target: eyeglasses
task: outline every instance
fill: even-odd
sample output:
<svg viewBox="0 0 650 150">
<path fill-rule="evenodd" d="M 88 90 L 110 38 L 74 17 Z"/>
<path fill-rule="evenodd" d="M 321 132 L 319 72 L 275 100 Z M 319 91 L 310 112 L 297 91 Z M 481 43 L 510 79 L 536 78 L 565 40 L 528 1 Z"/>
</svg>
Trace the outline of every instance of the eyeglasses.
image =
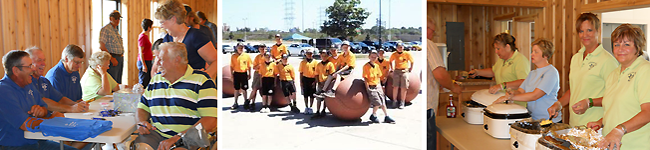
<svg viewBox="0 0 650 150">
<path fill-rule="evenodd" d="M 32 64 L 25 66 L 15 66 L 21 68 L 25 67 L 30 68 L 34 68 L 34 65 Z"/>
<path fill-rule="evenodd" d="M 74 64 L 84 64 L 84 61 L 73 61 Z"/>
</svg>

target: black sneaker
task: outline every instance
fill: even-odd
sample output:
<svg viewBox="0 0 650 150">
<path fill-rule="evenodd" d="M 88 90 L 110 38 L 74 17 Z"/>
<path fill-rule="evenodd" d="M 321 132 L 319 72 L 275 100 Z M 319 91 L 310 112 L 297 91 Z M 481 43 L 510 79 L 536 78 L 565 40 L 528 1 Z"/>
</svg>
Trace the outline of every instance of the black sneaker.
<svg viewBox="0 0 650 150">
<path fill-rule="evenodd" d="M 320 114 L 322 113 L 316 113 L 312 115 L 311 118 L 312 119 L 318 119 L 323 117 L 324 116 Z"/>
<path fill-rule="evenodd" d="M 295 106 L 291 106 L 291 112 L 296 113 L 300 113 L 300 110 Z"/>
<path fill-rule="evenodd" d="M 314 97 L 319 98 L 323 98 L 322 91 L 316 91 L 313 95 Z"/>
<path fill-rule="evenodd" d="M 247 109 L 251 112 L 254 112 L 255 110 L 255 105 L 256 104 L 252 103 L 249 105 L 249 109 Z"/>
<path fill-rule="evenodd" d="M 237 103 L 234 103 L 231 107 L 231 109 L 235 110 L 236 109 L 239 107 Z"/>
<path fill-rule="evenodd" d="M 251 100 L 246 99 L 243 106 L 245 110 L 248 110 L 249 109 L 250 101 Z"/>
<path fill-rule="evenodd" d="M 377 117 L 373 114 L 374 115 L 371 115 L 369 119 L 374 123 L 379 123 L 379 121 Z"/>
<path fill-rule="evenodd" d="M 384 123 L 395 123 L 395 121 L 388 116 L 386 116 L 384 120 Z"/>
</svg>

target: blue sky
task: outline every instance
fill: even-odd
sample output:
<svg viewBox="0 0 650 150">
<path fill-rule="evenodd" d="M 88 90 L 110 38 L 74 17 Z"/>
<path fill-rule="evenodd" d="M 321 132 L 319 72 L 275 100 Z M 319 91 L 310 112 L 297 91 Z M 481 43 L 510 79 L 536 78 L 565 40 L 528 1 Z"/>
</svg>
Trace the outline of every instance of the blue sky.
<svg viewBox="0 0 650 150">
<path fill-rule="evenodd" d="M 271 30 L 281 30 L 286 31 L 285 20 L 285 0 L 226 0 L 222 2 L 222 19 L 224 23 L 230 26 L 232 30 L 246 26 L 253 29 L 258 28 L 267 28 Z M 417 28 L 422 26 L 422 6 L 423 4 L 421 0 L 382 0 L 382 21 L 391 27 L 399 28 L 400 27 L 413 27 Z M 317 28 L 323 23 L 320 23 L 320 17 L 321 7 L 324 14 L 325 9 L 334 3 L 334 0 L 293 0 L 294 16 L 293 26 L 301 28 L 303 25 L 303 9 L 304 11 L 304 28 Z M 376 24 L 376 20 L 379 16 L 379 0 L 361 0 L 361 4 L 357 7 L 366 8 L 370 15 L 363 26 L 364 29 L 370 28 Z M 327 16 L 323 14 L 323 19 L 326 20 Z M 389 16 L 389 8 L 391 9 Z M 304 2 L 304 8 L 302 7 Z"/>
</svg>

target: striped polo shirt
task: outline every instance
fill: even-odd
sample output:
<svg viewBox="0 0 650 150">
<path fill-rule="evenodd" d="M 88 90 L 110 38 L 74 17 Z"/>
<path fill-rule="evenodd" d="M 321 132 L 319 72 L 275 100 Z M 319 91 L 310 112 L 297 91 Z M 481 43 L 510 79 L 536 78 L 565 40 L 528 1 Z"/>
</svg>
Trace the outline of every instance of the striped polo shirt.
<svg viewBox="0 0 650 150">
<path fill-rule="evenodd" d="M 189 128 L 201 119 L 201 117 L 217 117 L 217 92 L 215 82 L 209 78 L 208 74 L 202 71 L 195 71 L 188 65 L 185 74 L 175 82 L 171 83 L 159 74 L 155 75 L 151 80 L 137 107 L 150 113 L 151 117 L 151 123 L 157 128 L 156 132 L 160 133 L 164 137 L 169 138 Z"/>
</svg>

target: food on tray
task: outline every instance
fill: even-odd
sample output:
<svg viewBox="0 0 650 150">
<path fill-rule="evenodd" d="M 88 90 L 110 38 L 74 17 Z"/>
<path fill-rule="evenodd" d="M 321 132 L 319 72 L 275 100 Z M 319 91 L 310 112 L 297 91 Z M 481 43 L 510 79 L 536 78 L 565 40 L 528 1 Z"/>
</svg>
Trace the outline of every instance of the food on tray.
<svg viewBox="0 0 650 150">
<path fill-rule="evenodd" d="M 563 134 L 559 135 L 560 138 L 566 140 L 570 142 L 574 148 L 582 150 L 593 150 L 598 149 L 597 146 L 598 142 L 602 140 L 603 138 L 601 134 L 596 133 L 593 129 L 587 128 L 582 129 L 580 128 L 572 128 L 565 134 Z"/>
</svg>

